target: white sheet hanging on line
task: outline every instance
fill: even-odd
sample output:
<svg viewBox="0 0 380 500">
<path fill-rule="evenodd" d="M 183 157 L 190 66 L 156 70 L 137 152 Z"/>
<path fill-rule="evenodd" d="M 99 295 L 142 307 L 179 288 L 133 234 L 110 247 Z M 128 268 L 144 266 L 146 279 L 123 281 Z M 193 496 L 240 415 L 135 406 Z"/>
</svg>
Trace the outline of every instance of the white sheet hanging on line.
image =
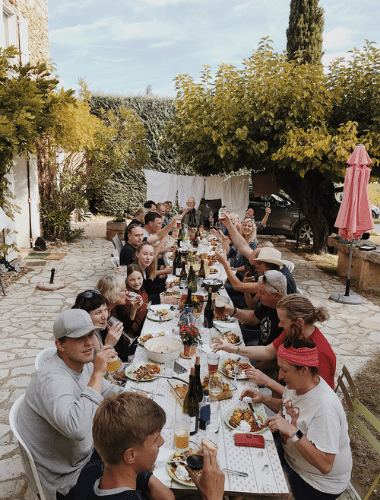
<svg viewBox="0 0 380 500">
<path fill-rule="evenodd" d="M 231 177 L 224 180 L 222 199 L 222 205 L 227 207 L 239 215 L 240 220 L 242 220 L 245 214 L 249 201 L 249 176 L 248 175 L 244 176 Z"/>
<path fill-rule="evenodd" d="M 224 177 L 212 176 L 208 177 L 206 177 L 205 190 L 205 199 L 207 200 L 220 199 L 222 198 L 223 188 Z"/>
<path fill-rule="evenodd" d="M 204 189 L 204 177 L 200 176 L 191 176 L 177 175 L 178 187 L 178 203 L 180 207 L 185 208 L 186 206 L 186 202 L 189 197 L 194 197 L 195 201 L 195 207 L 197 208 L 203 195 Z"/>
<path fill-rule="evenodd" d="M 145 175 L 147 186 L 147 200 L 152 200 L 156 202 L 164 202 L 170 200 L 174 204 L 176 200 L 177 188 L 177 175 L 175 174 L 166 173 L 143 169 Z"/>
</svg>

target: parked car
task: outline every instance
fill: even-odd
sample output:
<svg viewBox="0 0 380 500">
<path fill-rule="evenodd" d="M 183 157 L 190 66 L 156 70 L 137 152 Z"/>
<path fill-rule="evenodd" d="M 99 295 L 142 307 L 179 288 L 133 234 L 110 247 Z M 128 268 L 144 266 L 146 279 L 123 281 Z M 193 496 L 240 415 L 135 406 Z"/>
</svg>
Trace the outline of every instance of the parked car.
<svg viewBox="0 0 380 500">
<path fill-rule="evenodd" d="M 258 223 L 262 220 L 265 214 L 265 207 L 268 202 L 270 205 L 271 211 L 265 228 L 260 229 L 260 234 L 272 234 L 283 235 L 290 237 L 297 238 L 298 231 L 300 240 L 310 242 L 313 237 L 311 227 L 305 216 L 299 210 L 296 204 L 288 197 L 284 194 L 275 194 L 258 197 L 254 197 L 250 187 L 249 206 L 255 210 L 255 219 Z"/>
</svg>

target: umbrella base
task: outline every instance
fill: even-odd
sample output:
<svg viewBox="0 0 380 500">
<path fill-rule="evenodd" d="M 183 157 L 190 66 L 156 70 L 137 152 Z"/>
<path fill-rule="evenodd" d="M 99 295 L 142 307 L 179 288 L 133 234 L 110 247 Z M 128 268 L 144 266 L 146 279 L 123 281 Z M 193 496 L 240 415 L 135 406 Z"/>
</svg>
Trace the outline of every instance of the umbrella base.
<svg viewBox="0 0 380 500">
<path fill-rule="evenodd" d="M 354 295 L 350 294 L 347 296 L 343 293 L 333 293 L 329 298 L 337 302 L 356 305 L 361 304 L 363 301 L 362 297 L 358 295 Z"/>
</svg>

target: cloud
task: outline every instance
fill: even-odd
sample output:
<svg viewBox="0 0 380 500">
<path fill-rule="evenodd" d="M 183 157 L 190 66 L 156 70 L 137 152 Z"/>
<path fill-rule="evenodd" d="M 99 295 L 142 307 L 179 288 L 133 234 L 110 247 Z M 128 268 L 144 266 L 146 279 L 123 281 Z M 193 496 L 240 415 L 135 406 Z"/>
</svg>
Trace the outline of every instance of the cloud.
<svg viewBox="0 0 380 500">
<path fill-rule="evenodd" d="M 348 28 L 344 28 L 343 26 L 340 26 L 327 33 L 323 35 L 323 48 L 326 49 L 343 47 L 351 45 L 351 35 L 355 35 L 359 31 Z"/>
<path fill-rule="evenodd" d="M 169 41 L 158 42 L 160 43 L 154 43 L 150 44 L 148 48 L 159 48 L 168 47 L 174 45 L 174 43 L 175 42 L 167 40 Z"/>
<path fill-rule="evenodd" d="M 328 54 L 324 54 L 322 58 L 322 63 L 325 69 L 326 70 L 331 63 L 335 60 L 340 58 L 344 58 L 345 62 L 348 62 L 351 58 L 352 60 L 352 54 L 347 52 L 336 52 L 334 53 Z"/>
</svg>

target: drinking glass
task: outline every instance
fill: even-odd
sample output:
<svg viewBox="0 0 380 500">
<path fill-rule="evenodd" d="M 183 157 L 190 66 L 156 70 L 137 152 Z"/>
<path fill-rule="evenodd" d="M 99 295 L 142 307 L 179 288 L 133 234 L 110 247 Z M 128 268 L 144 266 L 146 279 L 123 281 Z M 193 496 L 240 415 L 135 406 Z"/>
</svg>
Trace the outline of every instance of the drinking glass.
<svg viewBox="0 0 380 500">
<path fill-rule="evenodd" d="M 215 226 L 216 230 L 222 229 L 221 228 L 221 222 L 219 221 L 218 220 L 215 224 Z"/>
<path fill-rule="evenodd" d="M 218 373 L 211 373 L 209 380 L 209 389 L 211 408 L 210 406 L 211 412 L 211 420 L 215 419 L 219 412 L 219 402 L 218 398 L 223 391 L 223 381 L 221 375 Z M 215 399 L 211 400 L 211 395 Z"/>
<path fill-rule="evenodd" d="M 183 413 L 178 415 L 177 415 L 175 424 L 174 441 L 175 448 L 178 450 L 182 450 L 189 447 L 189 431 L 190 419 L 189 415 Z"/>
<path fill-rule="evenodd" d="M 217 373 L 220 356 L 218 353 L 212 352 L 207 354 L 207 358 L 209 375 L 211 376 L 216 373 Z"/>
<path fill-rule="evenodd" d="M 213 418 L 206 423 L 206 438 L 210 439 L 216 446 L 218 446 L 219 436 L 220 423 L 217 419 Z"/>
</svg>

